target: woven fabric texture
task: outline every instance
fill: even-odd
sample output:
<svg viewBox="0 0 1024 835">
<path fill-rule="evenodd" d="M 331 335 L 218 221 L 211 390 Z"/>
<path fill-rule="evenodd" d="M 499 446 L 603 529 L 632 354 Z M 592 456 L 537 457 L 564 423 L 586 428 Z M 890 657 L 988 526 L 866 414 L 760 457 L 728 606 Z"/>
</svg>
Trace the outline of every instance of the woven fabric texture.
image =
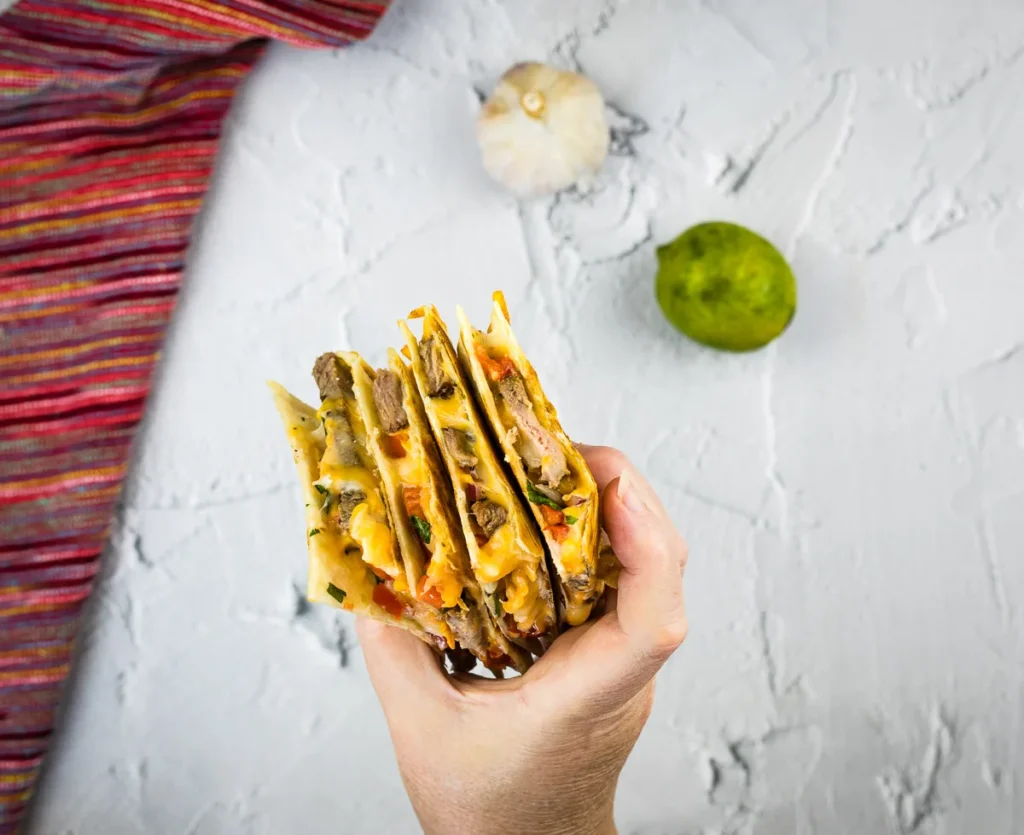
<svg viewBox="0 0 1024 835">
<path fill-rule="evenodd" d="M 84 604 L 92 588 L 163 338 L 178 294 L 189 235 L 206 190 L 224 117 L 239 85 L 272 38 L 302 47 L 339 46 L 369 35 L 387 3 L 299 0 L 207 2 L 200 0 L 87 1 L 23 0 L 0 17 L 0 834 L 17 832 L 50 739 Z"/>
</svg>

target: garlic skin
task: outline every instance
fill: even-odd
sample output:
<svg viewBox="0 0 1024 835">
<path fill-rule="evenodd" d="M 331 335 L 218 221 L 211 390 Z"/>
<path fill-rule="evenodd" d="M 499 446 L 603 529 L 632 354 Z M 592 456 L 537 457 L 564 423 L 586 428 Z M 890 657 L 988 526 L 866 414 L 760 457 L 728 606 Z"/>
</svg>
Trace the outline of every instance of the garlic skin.
<svg viewBox="0 0 1024 835">
<path fill-rule="evenodd" d="M 482 107 L 477 123 L 477 136 L 484 166 L 490 176 L 519 196 L 525 198 L 551 194 L 589 178 L 601 168 L 608 154 L 610 138 L 603 97 L 595 84 L 584 76 L 538 63 L 519 63 L 507 71 Z"/>
</svg>

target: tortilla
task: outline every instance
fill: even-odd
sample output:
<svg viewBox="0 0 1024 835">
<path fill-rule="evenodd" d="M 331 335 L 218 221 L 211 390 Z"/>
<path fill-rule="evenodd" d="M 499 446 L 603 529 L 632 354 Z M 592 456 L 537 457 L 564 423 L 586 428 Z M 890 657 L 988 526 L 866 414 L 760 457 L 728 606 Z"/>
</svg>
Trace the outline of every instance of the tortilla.
<svg viewBox="0 0 1024 835">
<path fill-rule="evenodd" d="M 494 671 L 507 664 L 525 672 L 532 659 L 506 639 L 487 612 L 484 596 L 471 570 L 469 556 L 452 493 L 411 372 L 396 351 L 391 350 L 387 369 L 373 370 L 356 354 L 340 354 L 353 373 L 354 389 L 366 429 L 368 447 L 377 468 L 399 546 L 408 584 L 420 601 L 437 609 L 461 645 Z"/>
<path fill-rule="evenodd" d="M 619 566 L 607 542 L 600 542 L 600 493 L 585 460 L 563 431 L 554 408 L 545 395 L 535 371 L 512 332 L 503 294 L 495 293 L 491 321 L 486 334 L 473 327 L 460 307 L 458 314 L 460 326 L 459 357 L 471 381 L 475 395 L 542 533 L 560 583 L 561 622 L 574 627 L 585 622 L 607 586 L 616 585 Z"/>
<path fill-rule="evenodd" d="M 453 636 L 449 628 L 436 613 L 409 596 L 399 583 L 382 581 L 372 570 L 371 563 L 386 564 L 394 558 L 394 538 L 388 526 L 377 538 L 369 537 L 360 542 L 349 532 L 340 529 L 332 492 L 323 486 L 321 467 L 326 451 L 325 429 L 317 411 L 289 393 L 277 383 L 268 383 L 286 432 L 298 472 L 305 513 L 306 532 L 309 555 L 308 599 L 315 603 L 324 603 L 386 623 L 404 628 L 440 651 L 454 647 Z M 373 473 L 366 471 L 365 480 L 373 479 Z"/>
<path fill-rule="evenodd" d="M 554 636 L 556 617 L 551 582 L 539 533 L 496 456 L 484 424 L 478 412 L 444 324 L 433 305 L 412 312 L 408 318 L 423 318 L 423 338 L 417 339 L 406 322 L 401 322 L 415 382 L 454 491 L 455 504 L 475 578 L 483 590 L 489 611 L 501 632 L 511 641 L 532 652 L 541 653 Z"/>
</svg>

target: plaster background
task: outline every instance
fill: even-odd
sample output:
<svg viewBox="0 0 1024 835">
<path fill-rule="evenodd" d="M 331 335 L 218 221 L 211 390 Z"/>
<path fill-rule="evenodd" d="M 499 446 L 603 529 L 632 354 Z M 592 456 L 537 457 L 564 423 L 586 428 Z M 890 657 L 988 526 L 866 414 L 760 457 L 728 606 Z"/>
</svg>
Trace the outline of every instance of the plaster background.
<svg viewBox="0 0 1024 835">
<path fill-rule="evenodd" d="M 135 833 L 404 833 L 416 830 L 348 617 L 305 605 L 302 518 L 292 462 L 262 381 L 271 376 L 312 399 L 311 362 L 323 349 L 356 347 L 377 363 L 397 337 L 394 319 L 427 300 L 449 317 L 458 301 L 483 322 L 491 288 L 504 287 L 519 334 L 573 437 L 623 447 L 655 483 L 692 547 L 688 586 L 692 636 L 661 674 L 656 710 L 622 778 L 617 813 L 622 833 L 1018 833 L 1024 824 L 1021 624 L 1024 583 L 1024 6 L 1012 0 L 632 0 L 397 2 L 370 42 L 335 53 L 275 48 L 245 87 L 230 117 L 217 172 L 191 251 L 188 280 L 82 646 L 74 686 L 28 831 L 104 835 Z M 595 193 L 520 205 L 489 183 L 478 165 L 472 126 L 478 98 L 507 66 L 526 57 L 583 67 L 614 104 L 615 152 Z M 800 284 L 800 312 L 785 338 L 755 356 L 724 356 L 688 344 L 663 321 L 653 298 L 654 246 L 705 218 L 733 219 L 762 231 L 792 259 Z"/>
</svg>

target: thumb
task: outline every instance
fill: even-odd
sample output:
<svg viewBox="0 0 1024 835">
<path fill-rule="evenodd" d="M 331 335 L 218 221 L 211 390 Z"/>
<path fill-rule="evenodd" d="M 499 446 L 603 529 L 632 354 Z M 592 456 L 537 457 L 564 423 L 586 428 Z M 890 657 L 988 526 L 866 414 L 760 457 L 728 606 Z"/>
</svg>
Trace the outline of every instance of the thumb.
<svg viewBox="0 0 1024 835">
<path fill-rule="evenodd" d="M 686 560 L 686 546 L 650 486 L 621 454 L 592 453 L 591 457 L 603 472 L 594 474 L 605 485 L 602 497 L 602 520 L 621 565 L 616 608 L 597 621 L 572 630 L 556 641 L 549 655 L 560 662 L 555 666 L 546 656 L 536 665 L 544 670 L 538 689 L 563 704 L 568 700 L 609 709 L 624 703 L 641 691 L 686 636 L 688 627 L 682 592 L 682 569 Z"/>
<path fill-rule="evenodd" d="M 433 651 L 422 641 L 407 630 L 363 617 L 357 617 L 356 628 L 370 680 L 389 720 L 403 714 L 411 701 L 420 704 L 432 694 L 440 694 L 447 685 L 446 678 Z"/>
<path fill-rule="evenodd" d="M 651 487 L 631 466 L 627 465 L 620 475 L 607 486 L 603 495 L 603 520 L 610 539 L 622 566 L 618 587 L 617 607 L 618 623 L 632 650 L 653 674 L 686 637 L 688 626 L 683 597 L 682 574 L 687 558 L 687 548 Z"/>
</svg>

